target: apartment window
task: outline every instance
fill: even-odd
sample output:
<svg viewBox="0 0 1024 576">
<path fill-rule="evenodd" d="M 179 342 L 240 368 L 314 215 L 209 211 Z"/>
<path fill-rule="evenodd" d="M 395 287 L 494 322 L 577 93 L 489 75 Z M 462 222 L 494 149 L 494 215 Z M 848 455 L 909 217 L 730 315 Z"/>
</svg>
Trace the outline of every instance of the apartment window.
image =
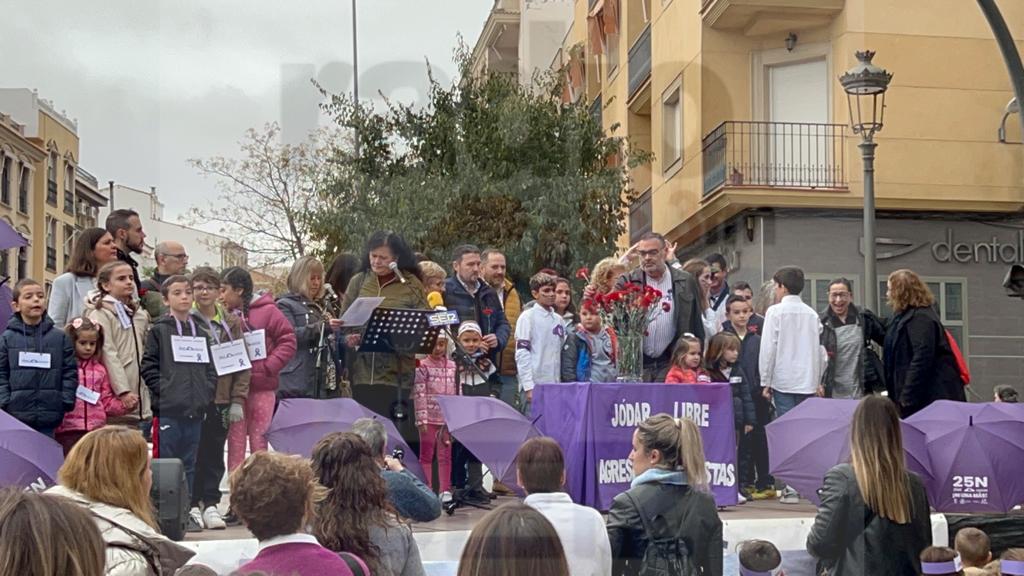
<svg viewBox="0 0 1024 576">
<path fill-rule="evenodd" d="M 46 216 L 46 266 L 47 270 L 55 272 L 57 263 L 57 219 L 51 216 Z"/>
<path fill-rule="evenodd" d="M 651 190 L 649 189 L 635 200 L 630 207 L 629 214 L 629 225 L 630 245 L 635 244 L 640 238 L 644 234 L 651 231 L 652 227 L 652 213 Z"/>
<path fill-rule="evenodd" d="M 677 79 L 669 89 L 662 95 L 662 162 L 663 172 L 667 173 L 678 168 L 682 157 L 683 120 L 681 79 Z"/>
<path fill-rule="evenodd" d="M 74 215 L 75 203 L 74 191 L 75 181 L 75 168 L 70 162 L 66 162 L 66 170 L 64 184 L 64 212 L 70 215 Z"/>
<path fill-rule="evenodd" d="M 70 256 L 72 251 L 76 233 L 75 227 L 71 225 L 66 224 L 63 226 L 64 230 L 63 255 L 63 269 L 67 269 L 69 264 Z"/>
<path fill-rule="evenodd" d="M 968 339 L 967 304 L 967 283 L 965 278 L 947 277 L 927 277 L 921 276 L 922 280 L 927 284 L 935 298 L 936 302 L 934 307 L 943 324 L 951 333 L 965 356 L 967 356 L 969 344 Z M 878 278 L 879 286 L 878 296 L 879 300 L 878 309 L 882 315 L 892 316 L 893 312 L 887 302 L 887 277 L 882 276 Z"/>
<path fill-rule="evenodd" d="M 9 262 L 10 250 L 0 250 L 0 276 L 5 278 L 9 276 Z"/>
<path fill-rule="evenodd" d="M 22 246 L 18 250 L 18 280 L 23 279 L 28 277 L 28 266 L 29 256 L 27 247 Z"/>
<path fill-rule="evenodd" d="M 0 200 L 3 204 L 10 205 L 10 189 L 12 158 L 4 156 L 2 162 L 2 169 L 0 169 Z"/>
<path fill-rule="evenodd" d="M 57 206 L 57 191 L 58 187 L 57 182 L 57 164 L 59 161 L 59 157 L 55 151 L 50 154 L 48 166 L 47 192 L 46 201 L 53 206 Z"/>
<path fill-rule="evenodd" d="M 615 33 L 606 35 L 606 43 L 605 50 L 607 58 L 607 74 L 610 79 L 618 70 L 620 62 L 620 33 Z"/>
<path fill-rule="evenodd" d="M 24 214 L 28 214 L 29 210 L 29 190 L 31 173 L 28 167 L 23 166 L 21 170 L 19 190 L 18 207 L 18 211 Z"/>
</svg>

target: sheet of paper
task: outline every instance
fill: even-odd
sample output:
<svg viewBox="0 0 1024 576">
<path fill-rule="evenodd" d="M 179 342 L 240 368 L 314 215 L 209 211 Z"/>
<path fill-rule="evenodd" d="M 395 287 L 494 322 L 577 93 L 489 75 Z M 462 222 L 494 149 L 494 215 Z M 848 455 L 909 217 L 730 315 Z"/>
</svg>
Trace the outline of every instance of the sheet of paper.
<svg viewBox="0 0 1024 576">
<path fill-rule="evenodd" d="M 356 299 L 343 315 L 341 319 L 345 327 L 352 327 L 361 326 L 367 322 L 373 311 L 384 301 L 384 297 L 361 297 Z"/>
</svg>

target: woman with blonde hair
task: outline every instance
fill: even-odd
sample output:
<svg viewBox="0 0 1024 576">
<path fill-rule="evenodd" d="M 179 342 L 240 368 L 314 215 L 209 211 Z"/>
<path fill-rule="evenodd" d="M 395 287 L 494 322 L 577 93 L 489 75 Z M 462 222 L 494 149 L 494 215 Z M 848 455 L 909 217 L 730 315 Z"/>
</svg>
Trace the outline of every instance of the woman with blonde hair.
<svg viewBox="0 0 1024 576">
<path fill-rule="evenodd" d="M 590 286 L 593 290 L 588 292 L 590 298 L 597 294 L 607 294 L 613 290 L 616 280 L 627 271 L 627 266 L 621 262 L 619 258 L 613 257 L 608 257 L 599 261 L 594 267 L 590 275 Z"/>
<path fill-rule="evenodd" d="M 807 541 L 807 551 L 828 567 L 830 576 L 858 575 L 895 576 L 920 573 L 919 555 L 931 543 L 931 527 L 928 498 L 921 480 L 906 469 L 899 416 L 893 403 L 881 396 L 867 396 L 854 413 L 851 432 L 851 463 L 835 466 L 825 476 L 819 509 Z"/>
<path fill-rule="evenodd" d="M 673 418 L 667 414 L 658 414 L 647 419 L 635 430 L 629 457 L 635 477 L 629 490 L 615 497 L 608 515 L 607 527 L 613 559 L 613 575 L 635 575 L 641 570 L 645 553 L 652 540 L 674 540 L 684 543 L 689 556 L 681 560 L 707 576 L 721 576 L 723 572 L 722 524 L 713 498 L 710 493 L 702 440 L 699 429 L 692 420 Z M 658 524 L 659 534 L 648 534 L 646 518 L 662 517 L 664 524 Z"/>
<path fill-rule="evenodd" d="M 911 270 L 901 269 L 890 274 L 888 281 L 888 302 L 894 313 L 884 340 L 884 357 L 885 379 L 889 398 L 898 405 L 901 417 L 905 418 L 919 411 L 939 399 L 966 401 L 964 386 L 957 363 L 945 329 L 934 307 L 935 299 L 927 285 Z"/>
<path fill-rule="evenodd" d="M 336 370 L 331 349 L 331 336 L 334 328 L 340 327 L 340 321 L 332 318 L 324 306 L 324 266 L 315 256 L 304 256 L 295 261 L 287 277 L 286 283 L 288 292 L 278 298 L 276 304 L 294 329 L 297 345 L 295 354 L 280 373 L 277 397 L 282 398 L 326 398 L 337 389 Z"/>
<path fill-rule="evenodd" d="M 173 542 L 159 533 L 150 497 L 152 478 L 147 445 L 140 431 L 121 426 L 108 426 L 88 433 L 72 448 L 59 472 L 59 484 L 45 493 L 67 498 L 89 511 L 106 545 L 106 576 L 160 576 L 172 573 L 194 555 L 192 551 Z"/>
<path fill-rule="evenodd" d="M 0 576 L 103 576 L 105 562 L 105 544 L 91 516 L 74 503 L 64 498 L 13 488 L 0 489 Z"/>
</svg>

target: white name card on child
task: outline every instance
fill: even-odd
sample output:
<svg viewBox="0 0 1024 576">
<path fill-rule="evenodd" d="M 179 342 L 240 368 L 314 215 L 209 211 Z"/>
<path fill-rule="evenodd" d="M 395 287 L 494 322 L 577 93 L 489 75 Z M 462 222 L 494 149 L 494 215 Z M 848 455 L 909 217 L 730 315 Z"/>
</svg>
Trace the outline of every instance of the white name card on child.
<svg viewBox="0 0 1024 576">
<path fill-rule="evenodd" d="M 171 335 L 171 342 L 174 361 L 182 363 L 193 363 L 206 364 L 210 362 L 210 358 L 206 339 L 202 337 L 185 336 Z"/>
<path fill-rule="evenodd" d="M 244 370 L 251 369 L 251 363 L 246 350 L 245 343 L 241 340 L 235 340 L 216 345 L 210 347 L 217 375 L 221 376 Z"/>
<path fill-rule="evenodd" d="M 19 353 L 19 367 L 28 368 L 48 369 L 51 368 L 51 355 L 48 353 L 21 351 Z"/>
<path fill-rule="evenodd" d="M 265 329 L 259 329 L 244 333 L 244 339 L 247 352 L 251 361 L 264 360 L 268 355 L 266 346 Z"/>
<path fill-rule="evenodd" d="M 76 391 L 76 397 L 92 405 L 98 404 L 100 397 L 100 393 L 79 384 Z"/>
</svg>

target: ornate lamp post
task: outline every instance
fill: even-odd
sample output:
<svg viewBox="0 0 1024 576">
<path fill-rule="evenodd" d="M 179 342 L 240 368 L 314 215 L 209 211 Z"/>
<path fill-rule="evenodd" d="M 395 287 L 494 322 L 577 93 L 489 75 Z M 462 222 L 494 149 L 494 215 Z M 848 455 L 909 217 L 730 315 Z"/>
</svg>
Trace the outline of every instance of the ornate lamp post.
<svg viewBox="0 0 1024 576">
<path fill-rule="evenodd" d="M 874 176 L 875 141 L 873 136 L 882 129 L 885 105 L 885 94 L 893 75 L 871 63 L 876 52 L 870 51 L 857 51 L 858 64 L 842 75 L 839 80 L 847 95 L 851 126 L 854 133 L 861 135 L 862 141 L 859 145 L 864 163 L 864 199 L 863 218 L 864 226 L 862 250 L 864 257 L 864 306 L 868 309 L 877 309 L 877 294 Z"/>
</svg>

